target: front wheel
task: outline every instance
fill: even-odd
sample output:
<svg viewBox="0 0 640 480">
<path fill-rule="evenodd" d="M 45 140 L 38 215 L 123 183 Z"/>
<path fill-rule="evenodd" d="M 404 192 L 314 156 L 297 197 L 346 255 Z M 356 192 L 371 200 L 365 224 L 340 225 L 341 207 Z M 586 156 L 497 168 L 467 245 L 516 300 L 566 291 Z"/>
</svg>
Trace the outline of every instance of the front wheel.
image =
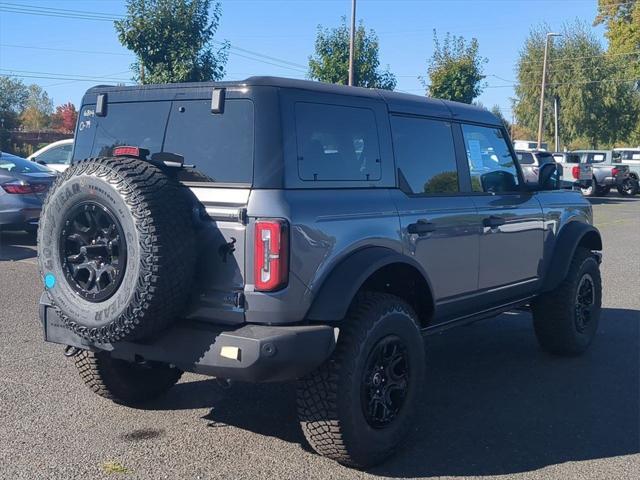
<svg viewBox="0 0 640 480">
<path fill-rule="evenodd" d="M 299 420 L 306 439 L 316 452 L 348 466 L 363 468 L 379 463 L 391 455 L 410 428 L 424 377 L 425 365 L 424 344 L 415 314 L 409 305 L 397 297 L 385 294 L 367 293 L 357 298 L 341 328 L 336 349 L 330 359 L 318 370 L 299 381 L 297 396 Z"/>
<path fill-rule="evenodd" d="M 599 265 L 591 251 L 580 247 L 575 254 L 566 277 L 555 289 L 543 294 L 533 302 L 532 307 L 535 333 L 542 348 L 552 353 L 560 355 L 576 355 L 585 351 L 591 343 L 597 331 L 601 310 L 602 289 Z"/>
<path fill-rule="evenodd" d="M 633 196 L 637 194 L 639 190 L 639 185 L 638 181 L 632 178 L 628 178 L 623 181 L 621 185 L 617 187 L 619 194 L 623 196 Z"/>
<path fill-rule="evenodd" d="M 112 358 L 109 352 L 102 351 L 96 352 L 83 350 L 75 356 L 75 364 L 82 379 L 93 392 L 116 403 L 129 406 L 134 406 L 151 400 L 161 395 L 171 388 L 181 377 L 182 371 L 176 368 L 165 365 L 142 365 Z"/>
</svg>

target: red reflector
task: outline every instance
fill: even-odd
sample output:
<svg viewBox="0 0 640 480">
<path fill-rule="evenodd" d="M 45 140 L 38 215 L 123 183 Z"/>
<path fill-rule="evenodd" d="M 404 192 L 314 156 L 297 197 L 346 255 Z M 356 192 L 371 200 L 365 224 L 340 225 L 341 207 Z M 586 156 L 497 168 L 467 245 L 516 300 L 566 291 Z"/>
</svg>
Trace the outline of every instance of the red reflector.
<svg viewBox="0 0 640 480">
<path fill-rule="evenodd" d="M 138 147 L 128 146 L 117 146 L 119 147 L 114 147 L 112 152 L 113 156 L 125 156 L 140 157 L 140 150 Z"/>
<path fill-rule="evenodd" d="M 620 172 L 620 170 L 618 168 L 614 167 L 611 172 L 613 177 L 617 176 Z"/>
<path fill-rule="evenodd" d="M 579 166 L 576 166 L 572 167 L 572 175 L 574 179 L 579 179 L 580 175 L 580 168 Z"/>
<path fill-rule="evenodd" d="M 255 225 L 254 250 L 254 282 L 256 291 L 272 291 L 280 289 L 288 284 L 288 258 L 289 254 L 288 243 L 288 225 L 285 220 L 275 219 L 273 220 L 258 220 Z"/>
<path fill-rule="evenodd" d="M 24 194 L 41 193 L 47 190 L 47 184 L 39 184 L 17 183 L 11 182 L 13 183 L 7 183 L 2 185 L 2 187 L 7 193 L 12 194 Z"/>
</svg>

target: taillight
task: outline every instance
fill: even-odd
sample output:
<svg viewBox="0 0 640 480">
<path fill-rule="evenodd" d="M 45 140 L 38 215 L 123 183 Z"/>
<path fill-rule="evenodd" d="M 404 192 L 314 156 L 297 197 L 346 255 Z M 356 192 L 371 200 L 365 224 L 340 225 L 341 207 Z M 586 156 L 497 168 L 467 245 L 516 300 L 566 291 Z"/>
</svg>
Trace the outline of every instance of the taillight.
<svg viewBox="0 0 640 480">
<path fill-rule="evenodd" d="M 289 254 L 288 243 L 288 225 L 286 221 L 281 219 L 271 219 L 269 220 L 258 220 L 255 224 L 254 276 L 255 289 L 259 291 L 274 291 L 282 288 L 288 284 L 288 258 Z"/>
<path fill-rule="evenodd" d="M 579 179 L 580 177 L 580 168 L 579 166 L 576 166 L 572 167 L 572 175 L 574 179 Z"/>
<path fill-rule="evenodd" d="M 613 167 L 611 171 L 613 177 L 616 177 L 620 172 L 619 168 Z"/>
<path fill-rule="evenodd" d="M 9 194 L 26 194 L 41 193 L 47 190 L 47 184 L 28 184 L 30 183 L 16 181 L 2 184 L 2 188 Z"/>
</svg>

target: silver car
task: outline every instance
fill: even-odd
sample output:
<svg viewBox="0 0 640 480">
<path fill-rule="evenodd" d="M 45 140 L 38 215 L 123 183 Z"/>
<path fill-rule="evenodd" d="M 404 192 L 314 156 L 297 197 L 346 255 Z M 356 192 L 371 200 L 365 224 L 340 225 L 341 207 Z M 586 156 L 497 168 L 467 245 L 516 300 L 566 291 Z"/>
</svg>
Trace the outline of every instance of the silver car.
<svg viewBox="0 0 640 480">
<path fill-rule="evenodd" d="M 0 230 L 24 230 L 30 232 L 36 232 L 43 202 L 48 190 L 56 176 L 55 172 L 44 166 L 20 157 L 6 153 L 0 151 Z"/>
<path fill-rule="evenodd" d="M 534 151 L 516 150 L 516 154 L 521 167 L 525 182 L 529 184 L 537 184 L 540 167 L 546 163 L 555 163 L 554 157 L 551 153 L 542 150 Z"/>
</svg>

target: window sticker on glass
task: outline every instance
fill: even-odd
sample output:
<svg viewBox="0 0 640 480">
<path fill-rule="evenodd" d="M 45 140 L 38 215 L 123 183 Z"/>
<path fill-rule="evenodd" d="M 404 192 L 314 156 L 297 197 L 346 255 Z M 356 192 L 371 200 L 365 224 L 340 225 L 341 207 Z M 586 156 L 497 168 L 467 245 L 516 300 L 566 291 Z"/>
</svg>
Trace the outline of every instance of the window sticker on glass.
<svg viewBox="0 0 640 480">
<path fill-rule="evenodd" d="M 594 161 L 599 162 L 604 161 L 605 157 L 603 154 L 595 154 L 593 158 L 594 158 Z"/>
<path fill-rule="evenodd" d="M 482 158 L 482 154 L 480 141 L 473 139 L 469 139 L 467 143 L 468 143 L 469 155 L 469 159 L 473 168 L 476 169 L 481 169 L 483 165 Z"/>
</svg>

